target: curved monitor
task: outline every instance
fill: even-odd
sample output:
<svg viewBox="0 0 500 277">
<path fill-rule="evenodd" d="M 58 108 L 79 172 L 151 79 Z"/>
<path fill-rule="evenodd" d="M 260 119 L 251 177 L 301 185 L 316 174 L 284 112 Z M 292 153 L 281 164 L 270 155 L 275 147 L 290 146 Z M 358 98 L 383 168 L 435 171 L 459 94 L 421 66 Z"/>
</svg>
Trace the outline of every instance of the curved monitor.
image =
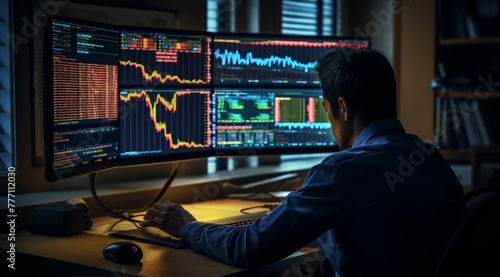
<svg viewBox="0 0 500 277">
<path fill-rule="evenodd" d="M 370 48 L 369 38 L 284 36 L 272 35 L 213 34 L 202 32 L 116 26 L 60 17 L 50 19 L 46 33 L 45 69 L 45 174 L 47 180 L 53 181 L 115 167 L 218 156 L 331 152 L 338 150 L 322 105 L 322 93 L 315 69 L 316 61 L 325 54 L 340 47 Z"/>
<path fill-rule="evenodd" d="M 49 182 L 120 166 L 173 161 L 206 157 L 212 155 L 211 132 L 211 35 L 185 31 L 124 27 L 62 17 L 54 17 L 47 28 L 46 67 L 46 85 L 44 98 L 45 118 L 45 177 Z"/>
<path fill-rule="evenodd" d="M 113 26 L 106 25 L 71 19 L 55 18 L 48 25 L 48 31 L 46 36 L 45 75 L 45 82 L 46 86 L 44 102 L 45 116 L 45 175 L 47 180 L 54 181 L 115 166 L 118 162 L 119 153 L 118 149 L 119 141 L 118 85 L 119 29 Z"/>
</svg>

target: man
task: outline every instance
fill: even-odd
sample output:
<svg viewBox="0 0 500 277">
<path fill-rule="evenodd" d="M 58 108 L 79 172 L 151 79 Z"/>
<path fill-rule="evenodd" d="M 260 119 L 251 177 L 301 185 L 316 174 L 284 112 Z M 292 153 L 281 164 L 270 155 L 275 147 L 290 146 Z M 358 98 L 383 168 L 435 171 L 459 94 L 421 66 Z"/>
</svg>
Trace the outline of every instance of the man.
<svg viewBox="0 0 500 277">
<path fill-rule="evenodd" d="M 396 83 L 392 67 L 385 57 L 377 51 L 343 48 L 326 55 L 319 60 L 316 68 L 321 82 L 324 97 L 323 104 L 328 116 L 334 136 L 341 150 L 324 159 L 321 163 L 312 167 L 302 187 L 289 195 L 279 206 L 266 216 L 245 227 L 221 226 L 198 222 L 180 206 L 172 203 L 158 204 L 148 211 L 144 218 L 143 226 L 156 226 L 170 234 L 179 237 L 194 250 L 236 266 L 244 267 L 255 266 L 271 263 L 285 257 L 319 237 L 321 245 L 338 276 L 427 276 L 432 275 L 443 248 L 464 215 L 465 207 L 462 188 L 453 171 L 437 150 L 414 135 L 407 134 L 397 119 L 396 96 Z"/>
</svg>

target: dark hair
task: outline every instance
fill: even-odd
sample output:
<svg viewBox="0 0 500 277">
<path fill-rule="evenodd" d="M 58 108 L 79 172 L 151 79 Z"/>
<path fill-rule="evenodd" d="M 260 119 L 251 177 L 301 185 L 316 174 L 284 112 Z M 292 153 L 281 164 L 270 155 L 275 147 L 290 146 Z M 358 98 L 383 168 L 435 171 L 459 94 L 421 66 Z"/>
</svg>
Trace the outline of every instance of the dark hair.
<svg viewBox="0 0 500 277">
<path fill-rule="evenodd" d="M 393 119 L 397 118 L 396 82 L 393 70 L 388 60 L 378 51 L 366 49 L 362 50 L 350 48 L 341 48 L 331 52 L 319 59 L 316 68 L 323 92 L 323 97 L 329 100 L 333 116 L 338 117 L 338 98 L 343 97 L 349 103 L 350 108 L 361 115 L 363 123 L 368 124 L 376 120 L 383 119 Z"/>
</svg>

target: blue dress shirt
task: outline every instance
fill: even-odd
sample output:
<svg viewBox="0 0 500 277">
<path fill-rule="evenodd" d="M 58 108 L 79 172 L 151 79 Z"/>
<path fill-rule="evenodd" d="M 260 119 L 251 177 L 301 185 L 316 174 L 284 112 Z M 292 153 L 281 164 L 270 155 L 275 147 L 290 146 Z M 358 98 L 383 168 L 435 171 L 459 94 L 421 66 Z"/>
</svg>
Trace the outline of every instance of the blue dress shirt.
<svg viewBox="0 0 500 277">
<path fill-rule="evenodd" d="M 452 169 L 434 146 L 424 142 L 414 135 L 407 134 L 398 120 L 379 120 L 366 127 L 359 135 L 351 148 L 334 153 L 326 158 L 319 164 L 312 167 L 301 188 L 287 196 L 281 204 L 266 216 L 245 227 L 220 226 L 196 221 L 186 224 L 181 231 L 181 239 L 194 250 L 235 266 L 248 267 L 267 264 L 283 258 L 318 238 L 325 253 L 337 274 L 344 277 L 355 276 L 428 276 L 432 275 L 443 248 L 465 213 L 464 195 L 463 190 Z"/>
</svg>

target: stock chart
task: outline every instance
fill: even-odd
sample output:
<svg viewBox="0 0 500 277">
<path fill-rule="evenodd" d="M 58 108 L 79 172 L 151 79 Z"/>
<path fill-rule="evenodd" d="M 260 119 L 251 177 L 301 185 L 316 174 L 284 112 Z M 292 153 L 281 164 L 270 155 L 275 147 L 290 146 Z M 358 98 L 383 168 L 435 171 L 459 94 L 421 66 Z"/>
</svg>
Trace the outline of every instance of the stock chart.
<svg viewBox="0 0 500 277">
<path fill-rule="evenodd" d="M 49 140 L 52 144 L 47 158 L 53 170 L 64 170 L 68 173 L 74 168 L 116 159 L 118 155 L 118 81 L 118 29 L 54 20 L 50 34 L 52 49 L 51 57 L 52 63 L 49 72 L 51 86 L 46 93 L 50 95 L 47 108 L 52 113 L 48 116 L 52 132 L 48 134 Z"/>
<path fill-rule="evenodd" d="M 215 129 L 213 142 L 216 148 L 237 147 L 273 147 L 333 145 L 334 141 L 326 113 L 322 107 L 321 90 L 300 90 L 260 89 L 223 89 L 219 88 L 214 91 L 214 100 L 215 110 L 214 119 Z"/>
<path fill-rule="evenodd" d="M 232 84 L 236 83 L 245 84 L 273 85 L 277 84 L 286 85 L 318 85 L 319 81 L 316 75 L 315 66 L 318 59 L 325 54 L 339 47 L 348 46 L 363 48 L 368 47 L 368 42 L 336 41 L 323 40 L 311 41 L 285 39 L 241 38 L 216 37 L 214 39 L 213 53 L 214 65 L 214 84 Z"/>
<path fill-rule="evenodd" d="M 160 33 L 148 33 L 128 32 L 126 31 L 121 33 L 121 55 L 119 64 L 121 72 L 120 85 L 152 84 L 156 85 L 173 84 L 209 84 L 211 81 L 211 74 L 210 70 L 211 66 L 211 51 L 210 46 L 211 38 L 206 36 L 184 36 L 168 35 Z"/>
<path fill-rule="evenodd" d="M 210 111 L 211 107 L 210 90 L 198 89 L 154 89 L 137 91 L 133 89 L 125 89 L 120 91 L 120 108 L 128 112 L 120 118 L 121 138 L 121 155 L 128 156 L 173 153 L 211 147 L 211 122 Z"/>
</svg>

